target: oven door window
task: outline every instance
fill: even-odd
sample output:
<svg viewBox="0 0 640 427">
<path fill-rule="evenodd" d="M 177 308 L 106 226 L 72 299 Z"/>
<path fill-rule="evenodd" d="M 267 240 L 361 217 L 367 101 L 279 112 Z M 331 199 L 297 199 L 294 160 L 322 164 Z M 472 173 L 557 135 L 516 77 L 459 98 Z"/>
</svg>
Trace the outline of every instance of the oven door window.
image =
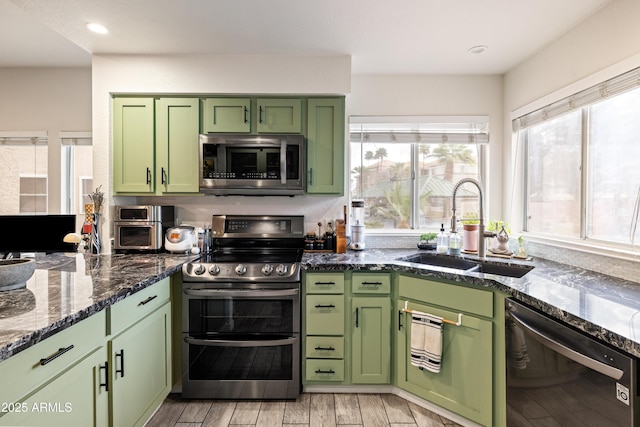
<svg viewBox="0 0 640 427">
<path fill-rule="evenodd" d="M 120 226 L 118 231 L 120 246 L 123 247 L 148 247 L 152 246 L 152 238 L 154 234 L 153 227 L 127 226 Z"/>
<path fill-rule="evenodd" d="M 299 337 L 294 331 L 293 299 L 197 299 L 189 301 L 189 330 L 185 341 L 188 345 L 189 373 L 189 380 L 291 380 L 297 345 Z"/>
</svg>

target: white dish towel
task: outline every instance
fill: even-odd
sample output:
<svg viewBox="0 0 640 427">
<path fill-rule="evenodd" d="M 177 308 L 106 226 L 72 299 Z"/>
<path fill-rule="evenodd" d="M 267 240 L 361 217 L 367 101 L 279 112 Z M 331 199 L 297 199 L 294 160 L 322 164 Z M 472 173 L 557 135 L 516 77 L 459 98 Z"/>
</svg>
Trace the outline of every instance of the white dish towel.
<svg viewBox="0 0 640 427">
<path fill-rule="evenodd" d="M 411 364 L 421 369 L 426 369 L 431 372 L 439 373 L 441 368 L 442 350 L 443 319 L 433 315 L 413 310 L 412 313 L 411 336 Z"/>
</svg>

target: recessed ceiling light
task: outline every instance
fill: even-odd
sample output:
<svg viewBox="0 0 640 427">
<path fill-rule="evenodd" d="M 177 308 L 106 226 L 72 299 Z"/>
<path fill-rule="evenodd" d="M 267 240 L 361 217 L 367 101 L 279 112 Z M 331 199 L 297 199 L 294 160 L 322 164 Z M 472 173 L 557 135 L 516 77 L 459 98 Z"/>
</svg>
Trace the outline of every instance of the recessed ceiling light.
<svg viewBox="0 0 640 427">
<path fill-rule="evenodd" d="M 100 24 L 96 23 L 89 23 L 85 26 L 91 31 L 100 34 L 106 34 L 109 32 L 107 28 Z"/>
<path fill-rule="evenodd" d="M 468 52 L 474 54 L 480 54 L 485 52 L 488 48 L 487 46 L 483 45 L 476 45 L 478 46 L 474 46 L 469 49 Z"/>
</svg>

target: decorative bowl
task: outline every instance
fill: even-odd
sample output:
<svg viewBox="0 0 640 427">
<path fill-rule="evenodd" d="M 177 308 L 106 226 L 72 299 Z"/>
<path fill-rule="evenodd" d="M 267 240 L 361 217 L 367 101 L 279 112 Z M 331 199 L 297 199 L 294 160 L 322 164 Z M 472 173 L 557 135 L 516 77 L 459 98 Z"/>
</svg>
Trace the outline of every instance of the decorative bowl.
<svg viewBox="0 0 640 427">
<path fill-rule="evenodd" d="M 4 259 L 0 261 L 0 291 L 12 290 L 26 287 L 26 282 L 34 273 L 36 264 L 34 259 Z"/>
</svg>

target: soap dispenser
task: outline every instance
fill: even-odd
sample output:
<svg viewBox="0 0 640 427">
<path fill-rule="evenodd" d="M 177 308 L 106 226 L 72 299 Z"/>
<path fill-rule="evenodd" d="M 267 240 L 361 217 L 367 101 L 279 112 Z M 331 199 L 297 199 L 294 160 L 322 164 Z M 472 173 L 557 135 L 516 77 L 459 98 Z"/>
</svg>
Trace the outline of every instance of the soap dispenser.
<svg viewBox="0 0 640 427">
<path fill-rule="evenodd" d="M 462 239 L 458 234 L 456 231 L 452 231 L 449 237 L 449 243 L 448 245 L 449 255 L 456 256 L 460 255 L 462 250 Z"/>
<path fill-rule="evenodd" d="M 445 233 L 444 224 L 441 224 L 441 227 L 439 235 L 438 234 L 437 239 L 436 252 L 439 254 L 446 254 L 448 249 L 448 237 Z"/>
</svg>

